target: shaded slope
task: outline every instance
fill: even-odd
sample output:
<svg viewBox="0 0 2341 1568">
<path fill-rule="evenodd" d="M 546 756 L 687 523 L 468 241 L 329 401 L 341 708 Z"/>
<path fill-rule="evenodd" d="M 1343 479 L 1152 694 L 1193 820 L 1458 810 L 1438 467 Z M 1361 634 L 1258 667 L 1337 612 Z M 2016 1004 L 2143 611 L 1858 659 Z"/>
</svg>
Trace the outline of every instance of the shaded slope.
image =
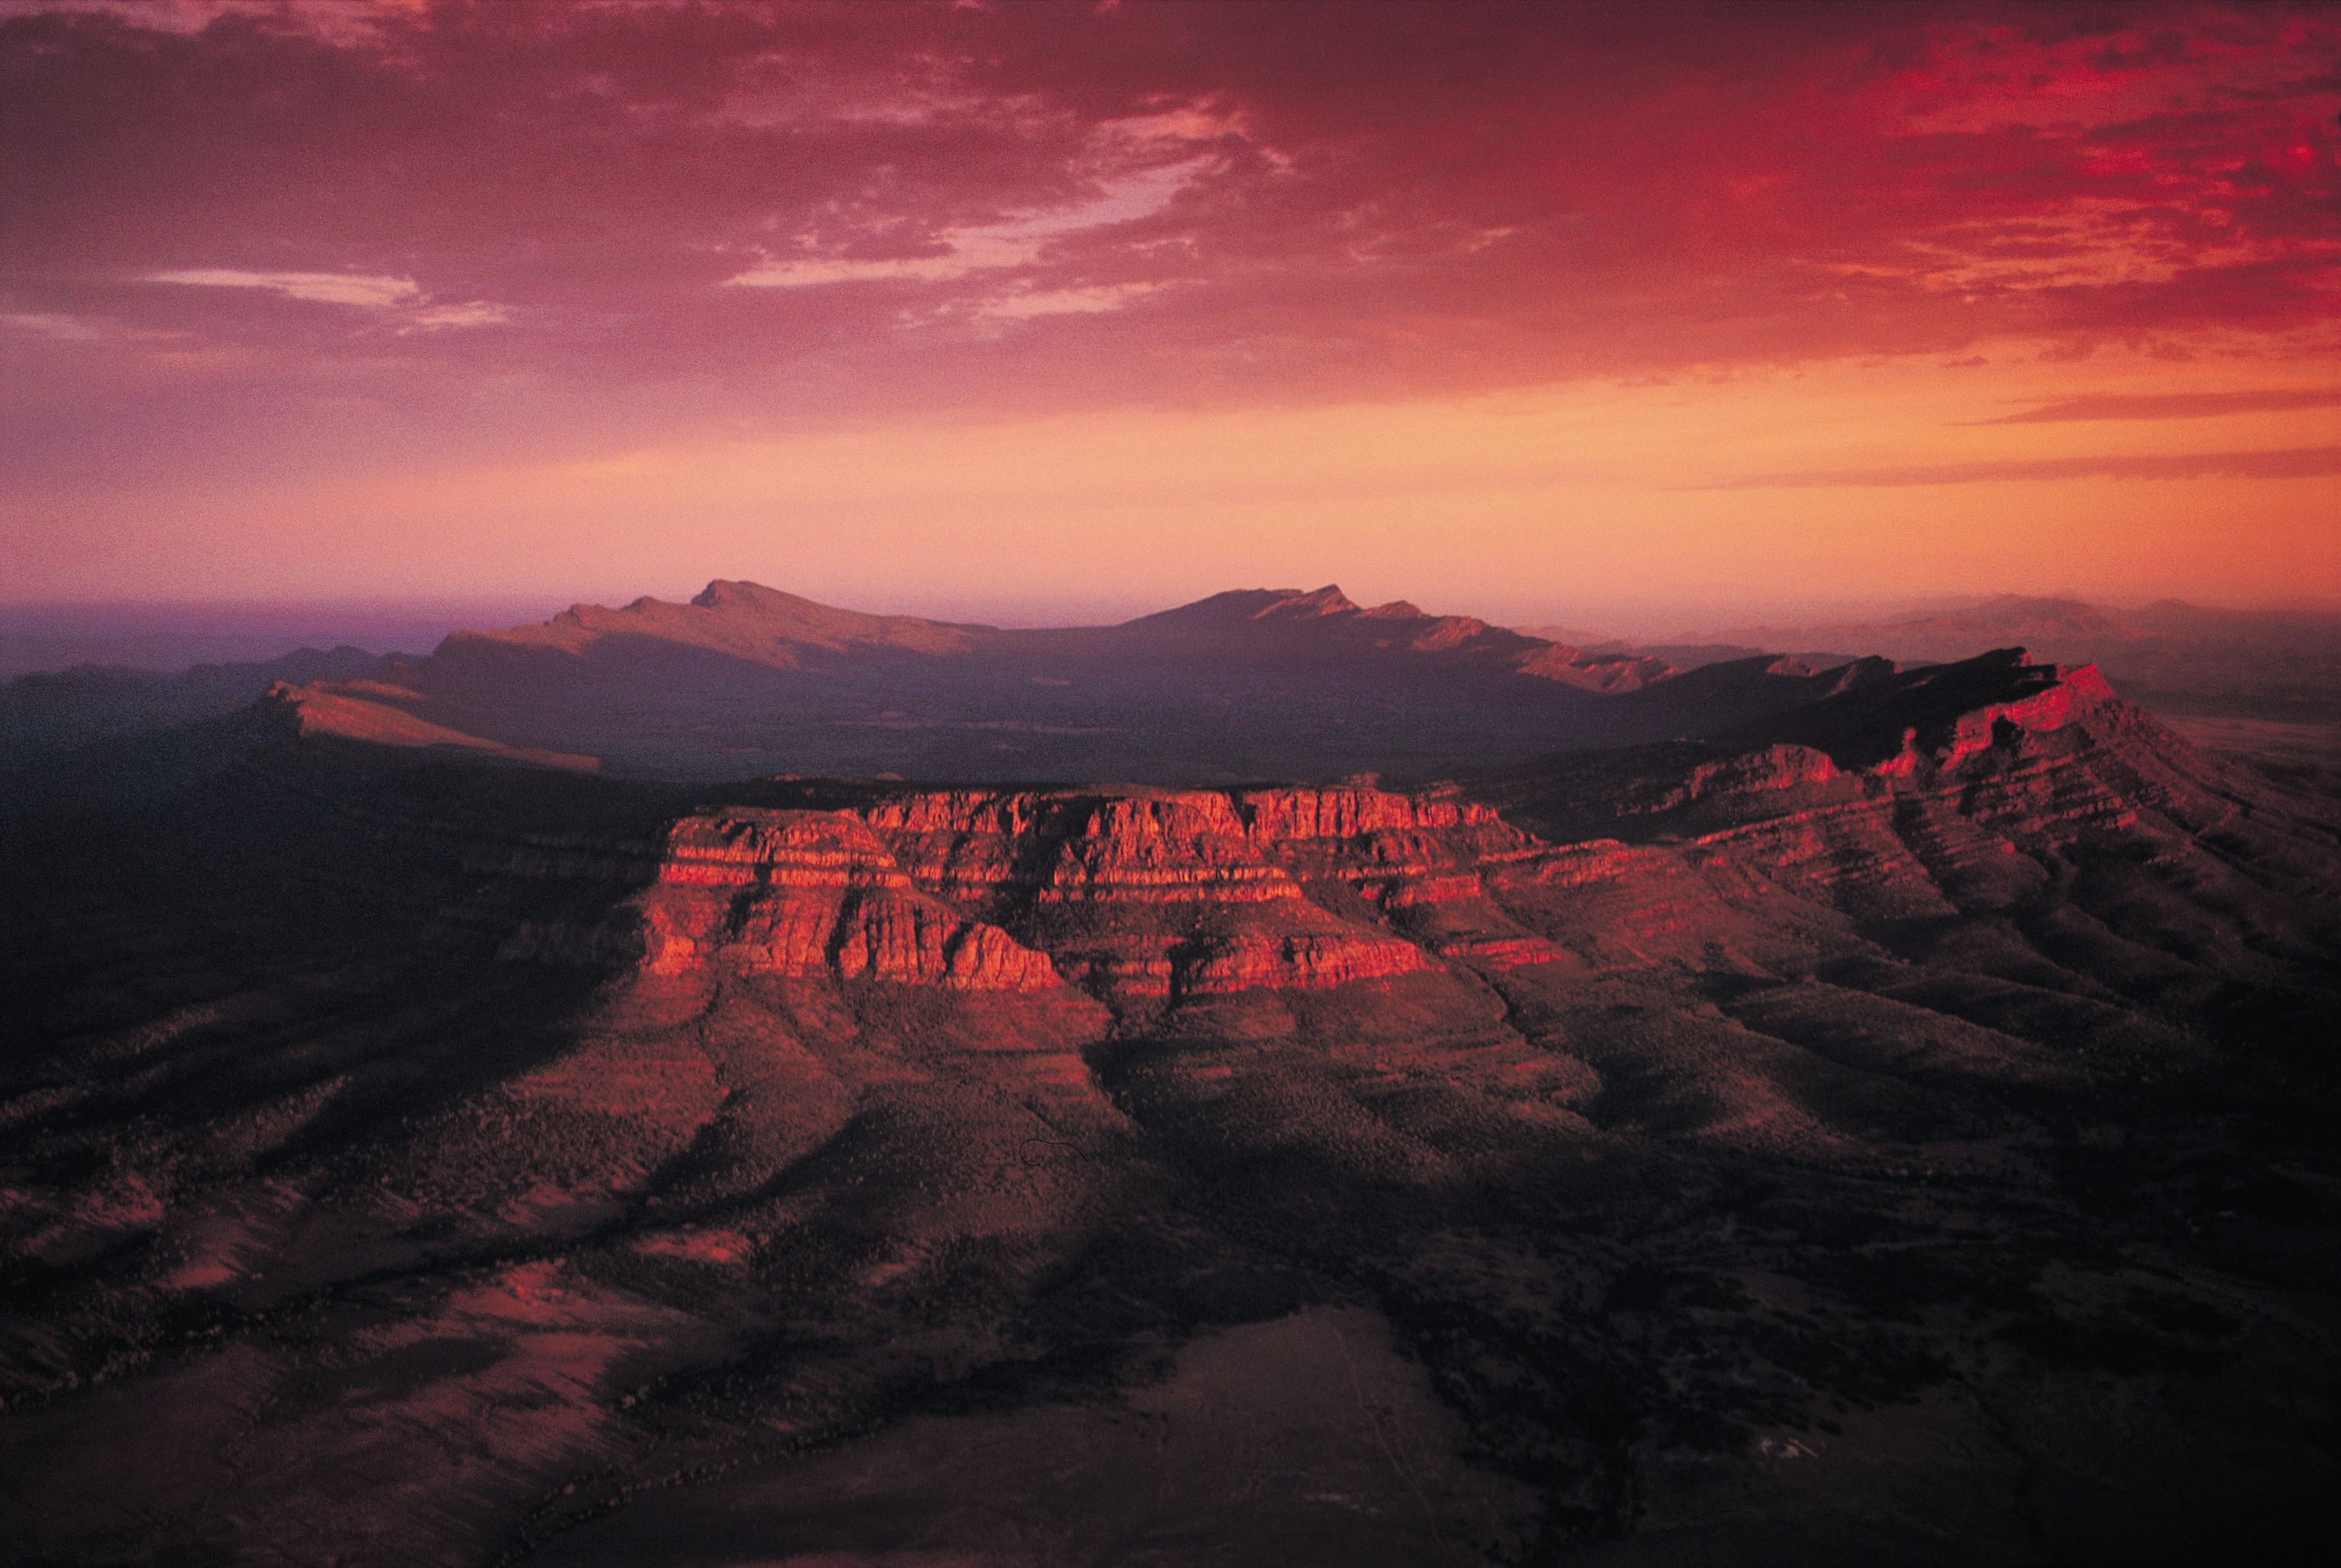
<svg viewBox="0 0 2341 1568">
<path fill-rule="evenodd" d="M 174 674 L 129 667 L 86 664 L 57 672 L 22 674 L 0 685 L 0 757 L 90 743 L 95 740 L 226 714 L 250 704 L 276 683 L 347 682 L 375 677 L 386 667 L 386 658 L 345 644 L 325 652 L 305 647 L 265 662 L 198 664 Z"/>
</svg>

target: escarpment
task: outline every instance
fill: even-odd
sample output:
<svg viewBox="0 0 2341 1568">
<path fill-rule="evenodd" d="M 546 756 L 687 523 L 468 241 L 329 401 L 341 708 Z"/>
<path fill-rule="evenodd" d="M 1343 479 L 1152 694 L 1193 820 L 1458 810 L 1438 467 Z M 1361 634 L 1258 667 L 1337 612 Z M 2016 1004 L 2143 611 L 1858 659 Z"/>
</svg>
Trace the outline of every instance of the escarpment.
<svg viewBox="0 0 2341 1568">
<path fill-rule="evenodd" d="M 1476 893 L 1479 864 L 1535 853 L 1535 843 L 1483 805 L 1364 790 L 1216 792 L 906 792 L 842 810 L 710 807 L 671 827 L 656 883 L 631 902 L 648 971 L 667 974 L 714 963 L 779 974 L 892 981 L 974 990 L 1041 990 L 1071 982 L 1108 996 L 1163 999 L 1266 986 L 1319 987 L 1415 973 L 1433 965 L 1431 954 L 1375 916 L 1379 907 L 1441 901 L 1441 885 Z M 1339 888 L 1350 917 L 1325 907 L 1325 887 Z"/>
<path fill-rule="evenodd" d="M 670 820 L 643 864 L 638 887 L 591 930 L 531 931 L 505 944 L 510 956 L 626 962 L 650 976 L 722 975 L 879 983 L 977 993 L 1084 992 L 1128 1010 L 1255 989 L 1305 991 L 1455 969 L 1490 976 L 1527 966 L 1705 962 L 1718 952 L 1750 953 L 1749 912 L 1760 910 L 1778 948 L 1783 894 L 1820 919 L 1890 922 L 2015 905 L 2052 882 L 2053 862 L 2087 836 L 2156 825 L 2193 834 L 2228 809 L 2219 769 L 2112 694 L 2092 670 L 2060 673 L 2011 655 L 1947 672 L 1879 674 L 1775 727 L 1803 738 L 1753 737 L 1745 747 L 1664 747 L 1413 794 L 1372 788 L 931 790 L 790 784 L 800 805 L 709 804 Z M 512 874 L 548 877 L 621 862 L 571 843 L 528 842 L 504 852 Z"/>
<path fill-rule="evenodd" d="M 1942 916 L 1967 908 L 2006 907 L 2036 894 L 2054 874 L 2046 866 L 2093 836 L 2145 828 L 2179 841 L 2233 817 L 2241 784 L 2229 765 L 2201 754 L 2111 691 L 2095 669 L 2037 665 L 2014 650 L 1959 665 L 1874 676 L 1799 713 L 1750 730 L 1742 746 L 1689 745 L 1579 760 L 1490 780 L 1483 792 L 1516 818 L 1566 841 L 1610 834 L 1684 864 L 1728 899 L 1785 892 L 1860 920 Z M 1599 864 L 1581 854 L 1540 873 L 1537 884 L 1549 887 L 1561 864 Z"/>
<path fill-rule="evenodd" d="M 1156 1003 L 1260 987 L 1319 988 L 1421 973 L 1459 954 L 1497 967 L 1558 956 L 1488 899 L 1489 873 L 1548 853 L 1545 844 L 1502 821 L 1493 807 L 1449 794 L 1413 795 L 1370 789 L 921 791 L 822 786 L 821 804 L 710 804 L 670 820 L 650 845 L 543 841 L 542 835 L 485 835 L 419 821 L 403 831 L 453 852 L 486 883 L 465 917 L 491 921 L 498 887 L 566 882 L 625 891 L 589 918 L 592 895 L 523 924 L 502 944 L 507 958 L 629 966 L 653 976 L 728 974 L 902 984 L 973 992 L 1047 992 L 1071 984 L 1106 999 Z M 373 832 L 398 831 L 397 824 L 368 818 Z"/>
<path fill-rule="evenodd" d="M 641 924 L 643 968 L 655 974 L 681 974 L 722 959 L 743 970 L 783 976 L 863 979 L 980 991 L 1042 991 L 1062 984 L 1044 955 L 1024 947 L 997 927 L 958 914 L 921 892 L 864 823 L 847 813 L 743 809 L 685 816 L 670 829 L 656 883 L 633 902 Z"/>
</svg>

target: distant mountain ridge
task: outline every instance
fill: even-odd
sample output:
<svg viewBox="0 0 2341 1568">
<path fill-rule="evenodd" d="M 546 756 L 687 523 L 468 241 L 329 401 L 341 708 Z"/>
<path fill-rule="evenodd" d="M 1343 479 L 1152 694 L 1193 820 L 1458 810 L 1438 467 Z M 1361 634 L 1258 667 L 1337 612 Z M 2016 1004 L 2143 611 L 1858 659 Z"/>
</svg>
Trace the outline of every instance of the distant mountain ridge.
<svg viewBox="0 0 2341 1568">
<path fill-rule="evenodd" d="M 226 714 L 249 705 L 277 683 L 357 682 L 378 674 L 386 665 L 385 656 L 344 644 L 326 651 L 304 647 L 267 661 L 195 664 L 175 674 L 119 665 L 87 664 L 62 671 L 28 673 L 0 684 L 0 751 L 76 744 L 146 729 L 184 724 Z"/>
<path fill-rule="evenodd" d="M 2341 722 L 2341 617 L 2209 610 L 2172 602 L 2121 612 L 2073 600 L 2012 597 L 1874 623 L 1729 629 L 1692 644 L 1577 643 L 1397 601 L 1362 607 L 1337 587 L 1235 589 L 1112 625 L 1021 629 L 848 610 L 753 583 L 717 579 L 686 603 L 643 597 L 618 607 L 580 604 L 537 624 L 449 634 L 426 656 L 305 650 L 265 664 L 204 666 L 177 676 L 96 668 L 23 677 L 0 688 L 0 745 L 17 753 L 224 714 L 267 694 L 271 712 L 304 732 L 648 777 L 720 779 L 773 774 L 1026 783 L 1106 780 L 1180 786 L 1437 775 L 1565 751 L 1719 736 L 1910 663 L 1948 664 L 2017 647 L 2060 667 L 2095 663 L 2123 694 L 2168 714 Z"/>
<path fill-rule="evenodd" d="M 581 654 L 606 637 L 648 637 L 795 668 L 794 648 L 839 652 L 854 647 L 894 647 L 926 653 L 964 652 L 974 636 L 991 628 L 844 610 L 755 584 L 718 580 L 682 605 L 644 595 L 620 608 L 578 604 L 540 624 L 494 632 L 458 632 L 447 640 L 451 644 L 482 641 L 514 645 L 543 646 Z"/>
<path fill-rule="evenodd" d="M 1674 667 L 1645 654 L 1588 652 L 1468 617 L 1430 615 L 1406 601 L 1361 608 L 1338 588 L 1235 590 L 1115 625 L 1025 630 L 852 612 L 752 583 L 716 581 L 684 604 L 643 597 L 620 608 L 579 604 L 537 625 L 449 636 L 426 659 L 394 659 L 363 683 L 294 683 L 277 700 L 299 709 L 304 725 L 344 725 L 372 739 L 430 725 L 478 750 L 513 749 L 593 757 L 623 773 L 716 778 L 762 772 L 974 779 L 1109 779 L 1186 784 L 1455 767 L 1647 730 L 1609 700 L 1665 683 Z"/>
<path fill-rule="evenodd" d="M 716 580 L 684 604 L 642 597 L 619 609 L 579 604 L 538 625 L 493 632 L 455 634 L 447 643 L 551 647 L 582 654 L 606 639 L 643 637 L 719 652 L 783 668 L 803 667 L 805 652 L 887 648 L 926 654 L 961 654 L 1000 645 L 1043 646 L 1058 639 L 1086 640 L 1101 647 L 1173 633 L 1200 632 L 1221 635 L 1271 634 L 1271 628 L 1314 624 L 1319 632 L 1337 624 L 1385 650 L 1397 643 L 1423 653 L 1459 648 L 1501 660 L 1515 655 L 1522 672 L 1592 690 L 1627 689 L 1672 672 L 1664 661 L 1615 653 L 1595 654 L 1467 616 L 1430 614 L 1406 600 L 1362 608 L 1334 584 L 1310 591 L 1292 589 L 1233 590 L 1110 626 L 1018 630 L 841 609 L 754 583 Z"/>
<path fill-rule="evenodd" d="M 2096 663 L 2128 696 L 2167 711 L 2284 719 L 2341 720 L 2341 614 L 2310 611 L 2248 611 L 2201 606 L 2173 599 L 2126 610 L 2070 598 L 2002 594 L 1966 607 L 1924 611 L 1871 621 L 1738 626 L 1705 633 L 1670 644 L 1629 646 L 1685 665 L 1757 651 L 1837 650 L 1836 657 L 1871 653 L 1903 661 L 1953 662 L 1999 647 L 2025 646 L 2041 659 L 2064 664 Z M 1593 646 L 1626 651 L 1629 644 L 1598 643 Z"/>
</svg>

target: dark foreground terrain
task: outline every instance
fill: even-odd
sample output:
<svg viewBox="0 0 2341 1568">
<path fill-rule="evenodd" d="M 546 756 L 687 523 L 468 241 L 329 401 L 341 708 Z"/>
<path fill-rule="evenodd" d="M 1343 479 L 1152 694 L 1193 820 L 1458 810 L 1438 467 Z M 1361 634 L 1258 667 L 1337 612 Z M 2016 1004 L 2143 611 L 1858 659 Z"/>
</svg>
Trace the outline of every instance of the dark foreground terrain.
<svg viewBox="0 0 2341 1568">
<path fill-rule="evenodd" d="M 235 716 L 50 756 L 9 775 L 0 1029 L 0 1556 L 52 1563 L 1989 1563 L 2289 1561 L 2326 1537 L 2341 1481 L 2340 812 L 2314 769 L 2267 772 L 2187 744 L 2079 672 L 1997 656 L 1929 671 L 1708 675 L 1663 744 L 1545 755 L 1391 788 L 662 784 L 463 760 L 423 733 L 394 747 L 338 736 L 292 696 Z"/>
</svg>

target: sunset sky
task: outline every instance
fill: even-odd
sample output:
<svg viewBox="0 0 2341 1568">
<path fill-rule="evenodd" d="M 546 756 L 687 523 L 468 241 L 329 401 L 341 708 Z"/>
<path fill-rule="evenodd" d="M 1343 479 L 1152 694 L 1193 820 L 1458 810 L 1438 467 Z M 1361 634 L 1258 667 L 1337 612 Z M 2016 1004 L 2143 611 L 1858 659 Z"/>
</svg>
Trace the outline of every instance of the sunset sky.
<svg viewBox="0 0 2341 1568">
<path fill-rule="evenodd" d="M 1506 620 L 1683 625 L 1997 590 L 2341 605 L 2341 11 L 2322 5 L 838 4 L 0 1 L 0 601 L 683 596 L 714 576 L 752 579 L 849 606 L 1020 622 L 1117 617 L 1236 585 L 1319 585 Z"/>
</svg>

